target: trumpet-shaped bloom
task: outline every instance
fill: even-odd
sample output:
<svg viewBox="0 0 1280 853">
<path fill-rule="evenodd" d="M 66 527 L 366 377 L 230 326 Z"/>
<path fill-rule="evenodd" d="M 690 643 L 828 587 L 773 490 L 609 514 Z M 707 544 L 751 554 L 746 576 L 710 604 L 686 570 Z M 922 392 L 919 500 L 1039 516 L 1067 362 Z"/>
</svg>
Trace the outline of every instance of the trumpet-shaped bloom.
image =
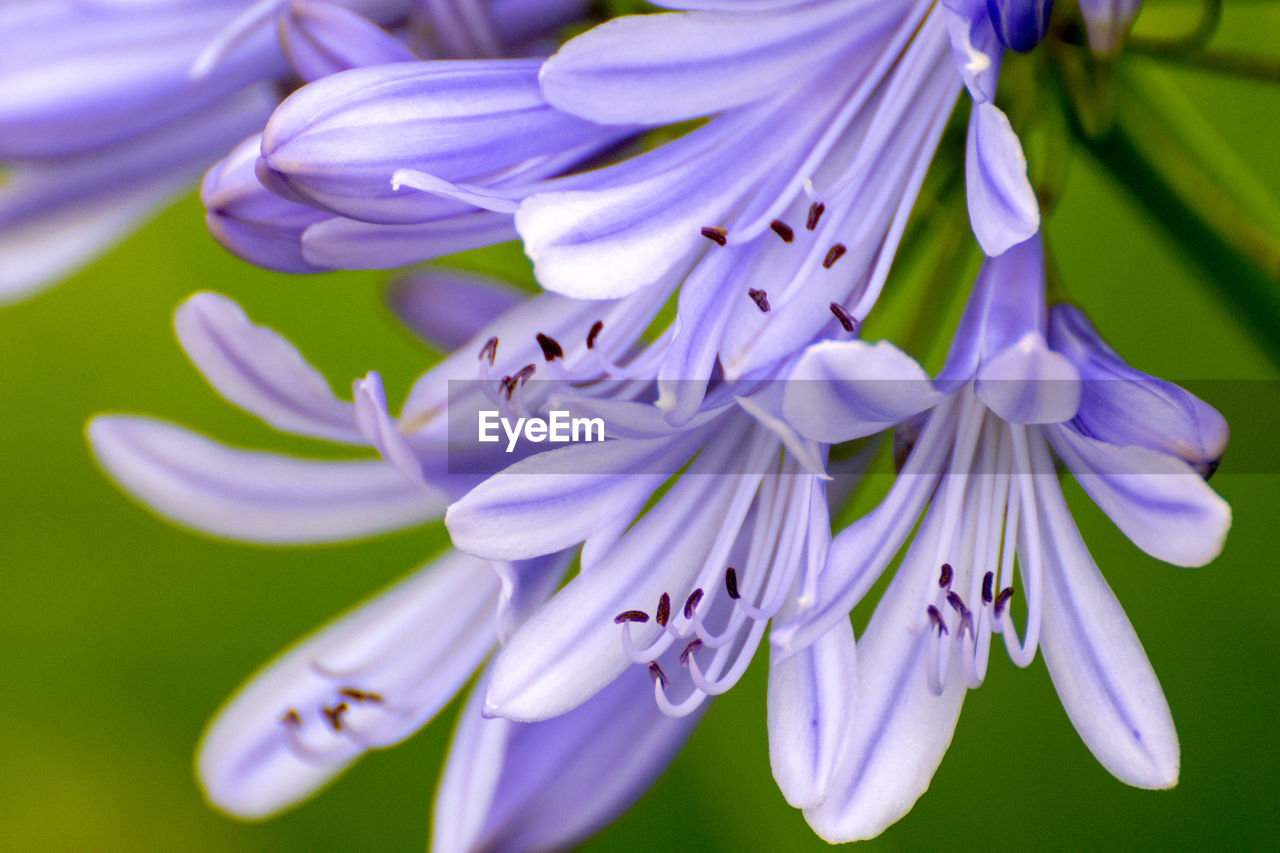
<svg viewBox="0 0 1280 853">
<path fill-rule="evenodd" d="M 448 69 L 376 66 L 332 76 L 303 89 L 278 109 L 267 128 L 258 174 L 272 191 L 345 217 L 306 225 L 301 231 L 301 256 L 314 267 L 379 265 L 367 239 L 397 260 L 431 257 L 440 225 L 469 240 L 510 214 L 544 288 L 576 298 L 611 299 L 650 290 L 659 301 L 679 290 L 676 320 L 654 347 L 663 407 L 675 423 L 691 416 L 703 394 L 691 384 L 679 400 L 673 390 L 682 379 L 708 379 L 718 364 L 732 380 L 777 364 L 817 336 L 853 329 L 876 301 L 921 181 L 963 84 L 974 96 L 966 163 L 974 232 L 991 255 L 1034 233 L 1040 218 L 1019 142 L 992 98 L 1003 47 L 985 2 L 823 0 L 742 5 L 668 4 L 693 11 L 617 19 L 574 39 L 542 66 L 486 63 Z M 643 128 L 704 117 L 705 124 L 671 141 L 622 159 L 611 148 Z M 583 161 L 600 153 L 607 165 L 584 172 Z"/>
<path fill-rule="evenodd" d="M 928 412 L 906 463 L 884 503 L 833 539 L 814 606 L 772 636 L 781 648 L 801 648 L 846 617 L 904 543 L 923 512 L 919 528 L 859 644 L 858 704 L 829 798 L 806 816 L 829 841 L 873 837 L 904 814 L 927 786 L 948 744 L 966 691 L 983 683 L 993 634 L 1000 634 L 1013 662 L 1026 667 L 1039 647 L 1069 718 L 1100 762 L 1122 781 L 1145 788 L 1171 787 L 1178 779 L 1178 744 L 1167 705 L 1140 642 L 1083 544 L 1066 508 L 1048 452 L 1051 445 L 1096 502 L 1134 542 L 1153 556 L 1180 565 L 1203 565 L 1219 553 L 1230 521 L 1229 507 L 1206 486 L 1199 472 L 1212 468 L 1226 441 L 1225 423 L 1212 409 L 1183 390 L 1131 370 L 1102 342 L 1077 309 L 1060 305 L 1046 325 L 1041 248 L 1038 237 L 987 263 L 976 284 L 941 376 L 931 385 L 904 354 L 858 342 L 818 344 L 800 360 L 795 375 L 828 380 L 795 384 L 785 412 L 802 435 L 864 435 L 917 411 Z M 813 407 L 803 397 L 834 384 L 838 389 L 825 408 Z M 870 356 L 896 366 L 868 373 L 862 363 Z M 892 376 L 891 411 L 877 375 Z M 1018 604 L 1026 615 L 1021 638 L 1012 613 Z"/>
<path fill-rule="evenodd" d="M 397 419 L 389 416 L 377 373 L 354 382 L 352 402 L 338 400 L 321 376 L 279 334 L 250 322 L 237 305 L 213 293 L 196 294 L 177 310 L 174 321 L 182 346 L 218 394 L 279 430 L 375 450 L 382 458 L 356 461 L 312 460 L 229 448 L 180 427 L 138 416 L 100 415 L 88 425 L 89 440 L 101 464 L 125 490 L 162 515 L 197 530 L 249 542 L 308 543 L 368 535 L 437 518 L 449 496 L 464 493 L 478 477 L 450 474 L 443 453 L 448 438 L 443 412 L 449 378 L 470 378 L 469 387 L 505 386 L 492 377 L 476 383 L 477 372 L 517 365 L 547 352 L 541 340 L 582 318 L 554 294 L 524 301 L 513 291 L 460 276 L 433 276 L 400 285 L 392 303 L 415 331 L 439 345 L 475 344 L 423 376 Z M 510 637 L 552 592 L 564 573 L 568 556 L 555 551 L 528 561 L 491 561 L 448 552 L 282 655 L 244 686 L 214 719 L 200 748 L 197 773 L 211 803 L 235 815 L 256 819 L 289 807 L 314 793 L 366 751 L 396 744 L 426 724 L 470 678 L 497 643 Z M 658 777 L 699 716 L 671 719 L 641 695 L 649 691 L 647 674 L 631 672 L 603 684 L 597 695 L 563 718 L 529 725 L 480 717 L 487 675 L 462 714 L 437 804 L 433 850 L 542 849 L 569 845 L 614 817 Z"/>
</svg>

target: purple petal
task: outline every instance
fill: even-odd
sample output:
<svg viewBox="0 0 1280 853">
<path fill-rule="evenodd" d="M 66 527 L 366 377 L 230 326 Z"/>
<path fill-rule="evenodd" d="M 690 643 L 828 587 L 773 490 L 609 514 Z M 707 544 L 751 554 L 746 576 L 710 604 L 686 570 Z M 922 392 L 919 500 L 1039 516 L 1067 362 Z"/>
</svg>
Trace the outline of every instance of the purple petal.
<svg viewBox="0 0 1280 853">
<path fill-rule="evenodd" d="M 738 14 L 727 12 L 632 16 L 613 20 L 570 41 L 546 63 L 540 77 L 548 101 L 565 111 L 602 123 L 665 123 L 698 117 L 756 101 L 787 89 L 866 36 L 879 36 L 901 16 L 901 9 L 893 3 L 826 3 L 795 8 Z"/>
<path fill-rule="evenodd" d="M 926 517 L 894 579 L 876 609 L 859 645 L 858 702 L 829 797 L 818 808 L 805 811 L 806 820 L 821 837 L 832 843 L 873 838 L 908 812 L 929 784 L 951 740 L 967 689 L 957 656 L 950 655 L 946 682 L 940 696 L 931 692 L 926 674 L 933 632 L 928 628 L 914 634 L 909 626 L 919 620 L 921 573 L 933 574 L 942 513 L 932 510 Z"/>
<path fill-rule="evenodd" d="M 1072 305 L 1058 304 L 1050 310 L 1049 344 L 1072 361 L 1080 372 L 1083 381 L 1081 406 L 1073 425 L 1080 433 L 1116 445 L 1138 445 L 1181 457 L 1205 476 L 1214 472 L 1230 438 L 1227 422 L 1216 409 L 1182 388 L 1129 367 L 1098 334 L 1082 311 Z"/>
<path fill-rule="evenodd" d="M 1013 423 L 1056 423 L 1068 420 L 1076 414 L 1080 404 L 1081 386 L 1078 373 L 1070 361 L 1049 349 L 1042 335 L 1037 332 L 1029 332 L 1019 342 L 1002 350 L 984 363 L 978 372 L 974 389 L 977 396 L 1001 419 Z"/>
<path fill-rule="evenodd" d="M 211 234 L 226 249 L 243 260 L 268 269 L 293 273 L 309 273 L 327 269 L 307 262 L 302 255 L 302 234 L 309 226 L 329 218 L 328 214 L 311 207 L 279 197 L 261 185 L 254 169 L 260 152 L 261 136 L 256 135 L 245 140 L 209 170 L 201 184 L 201 199 L 207 210 L 206 224 Z"/>
<path fill-rule="evenodd" d="M 175 425 L 138 416 L 96 416 L 87 427 L 88 440 L 98 462 L 122 489 L 149 508 L 173 522 L 215 536 L 257 543 L 307 543 L 339 541 L 374 535 L 422 523 L 440 516 L 446 499 L 417 487 L 382 461 L 321 461 L 231 448 Z"/>
<path fill-rule="evenodd" d="M 779 661 L 776 649 L 771 654 L 767 700 L 770 763 L 773 775 L 788 804 L 798 808 L 818 807 L 828 796 L 837 760 L 843 751 L 845 733 L 856 709 L 857 657 L 852 626 L 848 620 L 844 620 L 806 649 Z"/>
<path fill-rule="evenodd" d="M 1019 140 L 1004 113 L 991 103 L 974 103 L 971 112 L 966 150 L 966 187 L 971 224 L 976 238 L 986 254 L 992 257 L 1003 254 L 1011 247 L 1032 237 L 1040 227 L 1040 214 L 1036 196 L 1028 178 L 1026 160 Z"/>
<path fill-rule="evenodd" d="M 784 418 L 802 435 L 826 443 L 837 443 L 866 436 L 890 428 L 916 414 L 936 406 L 946 396 L 934 390 L 927 375 L 913 359 L 887 341 L 872 344 L 855 341 L 826 341 L 809 347 L 801 357 L 786 383 Z"/>
<path fill-rule="evenodd" d="M 175 311 L 174 326 L 184 351 L 216 391 L 228 401 L 282 431 L 356 445 L 365 445 L 367 441 L 356 428 L 351 404 L 337 401 L 325 380 L 287 340 L 269 328 L 252 323 L 240 307 L 226 297 L 205 291 L 192 296 Z"/>
<path fill-rule="evenodd" d="M 382 457 L 411 482 L 425 485 L 422 465 L 388 412 L 380 376 L 376 371 L 372 371 L 364 378 L 353 383 L 354 421 L 360 432 Z"/>
<path fill-rule="evenodd" d="M 623 812 L 650 787 L 674 757 L 702 715 L 698 712 L 677 719 L 663 716 L 653 701 L 651 680 L 641 668 L 632 668 L 580 707 L 554 719 L 530 724 L 481 716 L 486 684 L 480 683 L 463 711 L 450 751 L 434 809 L 433 853 L 480 850 L 513 851 L 568 849 Z"/>
<path fill-rule="evenodd" d="M 264 130 L 263 163 L 286 187 L 324 208 L 354 219 L 391 224 L 409 224 L 434 220 L 465 210 L 464 206 L 419 192 L 396 192 L 391 178 L 398 169 L 413 169 L 450 181 L 481 181 L 544 156 L 614 138 L 618 134 L 561 113 L 546 104 L 537 85 L 537 61 L 522 60 L 401 63 L 355 69 L 325 77 L 298 90 L 280 106 Z"/>
<path fill-rule="evenodd" d="M 310 82 L 337 72 L 364 66 L 417 60 L 409 49 L 368 19 L 355 12 L 330 3 L 311 0 L 292 0 L 279 16 L 277 30 L 283 52 L 296 73 L 305 81 Z"/>
<path fill-rule="evenodd" d="M 1159 682 L 1125 613 L 1090 556 L 1056 487 L 1036 489 L 1041 501 L 1040 513 L 1051 546 L 1047 552 L 1044 619 L 1041 629 L 1041 649 L 1054 686 L 1071 721 L 1098 761 L 1120 780 L 1142 788 L 1168 788 L 1176 784 L 1179 770 L 1179 746 L 1173 722 Z"/>
<path fill-rule="evenodd" d="M 992 26 L 987 10 L 986 0 L 943 0 L 954 61 L 973 100 L 980 103 L 994 101 L 1001 60 L 1004 50 Z"/>
<path fill-rule="evenodd" d="M 348 269 L 390 269 L 461 252 L 515 240 L 517 236 L 511 215 L 480 211 L 464 213 L 442 220 L 415 225 L 379 225 L 337 217 L 329 218 L 308 228 L 302 235 L 302 254 L 308 263 L 329 268 Z"/>
<path fill-rule="evenodd" d="M 515 464 L 485 481 L 449 508 L 445 521 L 456 548 L 492 559 L 522 559 L 556 552 L 586 539 L 605 520 L 615 516 L 632 517 L 654 489 L 684 463 L 696 448 L 701 434 L 695 433 L 692 439 L 626 439 L 575 445 L 541 453 Z"/>
<path fill-rule="evenodd" d="M 240 688 L 214 720 L 202 740 L 197 759 L 197 776 L 209 799 L 218 808 L 245 819 L 261 818 L 294 805 L 330 781 L 368 748 L 391 746 L 424 726 L 467 680 L 493 644 L 493 604 L 497 595 L 497 579 L 486 562 L 449 552 L 289 649 Z"/>
<path fill-rule="evenodd" d="M 1137 446 L 1116 446 L 1080 434 L 1068 424 L 1047 426 L 1046 434 L 1055 449 L 1088 494 L 1134 544 L 1158 559 L 1180 566 L 1202 566 L 1219 555 L 1231 523 L 1231 509 L 1186 462 L 1174 456 Z"/>
<path fill-rule="evenodd" d="M 423 341 L 436 348 L 447 352 L 458 348 L 473 338 L 491 321 L 525 299 L 526 294 L 498 280 L 449 270 L 429 270 L 407 275 L 395 281 L 387 292 L 387 302 L 399 321 Z"/>
<path fill-rule="evenodd" d="M 1022 345 L 1029 333 L 1044 334 L 1046 323 L 1043 245 L 1037 235 L 998 256 L 986 259 L 976 279 L 953 338 L 946 362 L 935 381 L 939 388 L 951 392 L 976 378 L 983 363 L 1005 350 Z"/>
<path fill-rule="evenodd" d="M 201 46 L 242 7 L 240 3 L 217 0 L 205 4 L 155 5 L 106 5 L 57 0 L 43 3 L 8 4 L 0 12 L 0 41 L 6 48 L 0 55 L 0 159 L 41 159 L 88 153 L 101 147 L 125 141 L 201 111 L 253 83 L 283 72 L 283 63 L 269 34 L 264 33 L 239 48 L 215 74 L 198 82 L 188 78 L 188 67 Z"/>
<path fill-rule="evenodd" d="M 262 123 L 275 101 L 265 87 L 252 87 L 180 121 L 113 146 L 82 154 L 13 166 L 0 189 L 0 295 L 0 304 L 36 289 L 88 262 L 198 177 L 199 171 Z"/>
</svg>

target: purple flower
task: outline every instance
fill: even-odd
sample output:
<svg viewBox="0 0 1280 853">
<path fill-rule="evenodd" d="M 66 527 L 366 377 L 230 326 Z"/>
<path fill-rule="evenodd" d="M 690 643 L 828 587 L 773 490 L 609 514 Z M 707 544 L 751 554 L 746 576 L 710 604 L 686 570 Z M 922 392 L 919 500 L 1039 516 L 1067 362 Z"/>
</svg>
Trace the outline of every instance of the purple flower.
<svg viewBox="0 0 1280 853">
<path fill-rule="evenodd" d="M 664 713 L 678 718 L 699 710 L 707 698 L 726 692 L 742 677 L 772 617 L 791 618 L 816 588 L 830 533 L 823 478 L 809 471 L 824 464 L 821 451 L 779 422 L 780 386 L 746 381 L 714 388 L 696 415 L 680 427 L 671 426 L 650 402 L 578 400 L 579 411 L 603 415 L 615 438 L 602 444 L 572 446 L 537 454 L 488 479 L 450 507 L 445 521 L 457 548 L 493 559 L 529 559 L 581 545 L 579 573 L 513 634 L 493 662 L 485 705 L 487 714 L 518 720 L 547 720 L 593 701 L 613 681 L 639 668 L 653 678 L 653 698 Z M 775 776 L 788 801 L 803 808 L 824 800 L 836 762 L 856 671 L 854 637 L 847 624 L 835 626 L 803 652 L 771 661 L 768 699 L 770 753 Z"/>
<path fill-rule="evenodd" d="M 342 4 L 310 0 L 229 0 L 108 3 L 58 1 L 9 3 L 0 12 L 0 39 L 6 47 L 0 67 L 0 159 L 10 174 L 0 193 L 0 250 L 7 260 L 0 274 L 0 301 L 16 299 L 75 269 L 126 233 L 242 139 L 260 129 L 293 75 L 307 80 L 365 63 L 401 61 L 427 55 L 490 55 L 494 51 L 547 50 L 543 34 L 581 13 L 581 0 L 448 0 L 420 4 L 405 0 L 348 0 Z M 264 242 L 279 242 L 281 228 L 297 227 L 297 212 L 289 226 L 271 220 L 274 235 L 243 235 L 251 245 L 240 254 L 265 260 L 278 255 L 260 253 Z M 428 29 L 436 36 L 431 44 L 420 44 L 413 34 Z M 264 204 L 255 202 L 251 222 L 263 221 Z"/>
<path fill-rule="evenodd" d="M 645 291 L 661 302 L 680 288 L 676 320 L 655 350 L 662 408 L 677 422 L 690 416 L 703 394 L 692 384 L 679 400 L 671 389 L 684 379 L 707 379 L 718 363 L 731 380 L 774 365 L 820 334 L 854 327 L 876 302 L 916 193 L 963 80 L 975 99 L 968 149 L 970 200 L 976 234 L 993 255 L 1034 233 L 1040 219 L 1018 141 L 1005 117 L 991 102 L 1002 48 L 983 1 L 944 6 L 911 0 L 880 3 L 828 0 L 809 4 L 782 2 L 757 4 L 618 19 L 573 40 L 537 70 L 517 63 L 481 63 L 445 70 L 424 66 L 376 66 L 329 77 L 300 91 L 279 109 L 268 126 L 258 173 L 271 190 L 363 223 L 327 220 L 302 229 L 302 257 L 316 267 L 382 265 L 361 241 L 373 239 L 397 261 L 432 257 L 440 241 L 414 247 L 445 224 L 470 240 L 498 220 L 463 229 L 462 221 L 511 215 L 543 287 L 575 298 L 616 298 Z M 649 126 L 710 116 L 703 127 L 621 161 L 611 147 Z M 615 163 L 581 172 L 585 158 L 611 153 Z"/>
<path fill-rule="evenodd" d="M 514 292 L 462 276 L 435 276 L 400 285 L 392 303 L 419 334 L 445 346 L 470 338 L 471 346 L 430 371 L 415 386 L 398 419 L 389 416 L 376 372 L 354 383 L 352 403 L 336 399 L 321 376 L 279 334 L 250 322 L 233 302 L 210 293 L 196 294 L 175 312 L 179 342 L 210 383 L 223 397 L 283 432 L 376 449 L 380 460 L 311 460 L 229 448 L 177 426 L 137 416 L 99 415 L 88 426 L 89 441 L 102 466 L 125 490 L 167 518 L 204 532 L 250 542 L 309 543 L 368 535 L 437 518 L 449 495 L 463 494 L 478 478 L 447 473 L 444 404 L 467 406 L 467 398 L 448 393 L 449 379 L 486 377 L 535 359 L 553 372 L 540 339 L 598 316 L 601 305 L 573 306 L 555 294 L 522 301 Z M 564 573 L 568 555 L 553 552 L 528 561 L 490 561 L 448 552 L 282 655 L 234 696 L 211 725 L 200 748 L 197 773 L 211 803 L 232 814 L 256 819 L 289 807 L 314 793 L 369 749 L 394 745 L 426 724 L 472 675 L 496 644 L 510 636 L 553 591 Z M 482 719 L 479 707 L 488 677 L 484 675 L 455 736 L 437 805 L 434 850 L 565 847 L 611 819 L 653 782 L 691 730 L 697 714 L 673 721 L 638 694 L 650 691 L 647 673 L 630 672 L 608 682 L 591 701 L 557 720 L 531 724 Z M 566 361 L 586 350 L 585 343 L 560 349 Z M 592 342 L 605 348 L 597 327 Z"/>
<path fill-rule="evenodd" d="M 970 298 L 944 369 L 931 387 L 913 361 L 887 344 L 825 343 L 811 348 L 797 364 L 794 380 L 783 412 L 801 434 L 827 441 L 868 434 L 920 411 L 928 411 L 905 466 L 883 504 L 834 538 L 814 605 L 772 635 L 780 648 L 801 648 L 846 617 L 924 518 L 859 644 L 858 705 L 829 799 L 805 815 L 821 836 L 833 841 L 873 837 L 906 813 L 928 784 L 950 740 L 966 690 L 983 683 L 993 633 L 1001 634 L 1012 661 L 1026 667 L 1039 647 L 1069 717 L 1100 763 L 1124 782 L 1146 788 L 1170 787 L 1178 778 L 1178 744 L 1167 705 L 1141 644 L 1084 545 L 1066 507 L 1048 451 L 1051 445 L 1094 500 L 1134 542 L 1153 556 L 1178 565 L 1202 565 L 1218 555 L 1230 523 L 1230 508 L 1208 488 L 1198 471 L 1212 466 L 1226 441 L 1225 424 L 1214 410 L 1184 391 L 1126 368 L 1073 307 L 1055 308 L 1052 350 L 1045 339 L 1042 250 L 1037 237 L 986 263 Z M 1026 612 L 1021 639 L 1013 616 L 1015 605 Z"/>
</svg>

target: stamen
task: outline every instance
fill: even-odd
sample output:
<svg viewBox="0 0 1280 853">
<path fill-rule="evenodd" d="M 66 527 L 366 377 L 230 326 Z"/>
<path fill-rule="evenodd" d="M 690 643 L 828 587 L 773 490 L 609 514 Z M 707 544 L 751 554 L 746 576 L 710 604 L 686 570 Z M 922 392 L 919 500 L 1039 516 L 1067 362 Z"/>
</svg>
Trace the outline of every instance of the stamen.
<svg viewBox="0 0 1280 853">
<path fill-rule="evenodd" d="M 703 227 L 701 230 L 701 235 L 721 246 L 727 245 L 727 233 L 723 228 L 715 227 Z"/>
<path fill-rule="evenodd" d="M 704 594 L 702 588 L 696 588 L 689 596 L 685 603 L 683 611 L 685 619 L 692 619 L 695 611 Z"/>
<path fill-rule="evenodd" d="M 302 721 L 300 715 L 295 709 L 290 709 L 280 717 L 279 722 L 288 727 L 295 728 L 302 728 Z"/>
<path fill-rule="evenodd" d="M 655 617 L 657 624 L 664 627 L 667 625 L 670 613 L 670 598 L 667 592 L 663 592 L 660 597 Z"/>
<path fill-rule="evenodd" d="M 762 313 L 767 313 L 771 310 L 766 291 L 755 289 L 748 289 L 747 294 L 754 301 Z"/>
<path fill-rule="evenodd" d="M 835 302 L 831 302 L 829 308 L 846 332 L 853 332 L 855 327 L 855 319 L 843 306 Z"/>
<path fill-rule="evenodd" d="M 520 369 L 517 373 L 512 376 L 512 391 L 517 382 L 522 385 L 535 374 L 537 365 L 530 363 Z"/>
<path fill-rule="evenodd" d="M 586 339 L 586 345 L 588 349 L 594 349 L 598 337 L 604 326 L 603 320 L 598 320 L 591 326 Z"/>
<path fill-rule="evenodd" d="M 337 691 L 338 695 L 351 699 L 358 703 L 382 704 L 384 700 L 383 696 L 377 693 L 364 691 L 356 688 L 348 687 L 344 687 Z"/>
<path fill-rule="evenodd" d="M 993 609 L 994 615 L 999 619 L 1008 602 L 1014 594 L 1014 588 L 1011 586 L 1002 590 L 996 598 Z"/>
<path fill-rule="evenodd" d="M 940 588 L 948 588 L 952 582 L 953 576 L 953 567 L 948 563 L 941 564 L 941 570 L 938 584 Z"/>
<path fill-rule="evenodd" d="M 512 376 L 508 375 L 503 377 L 500 383 L 500 388 L 505 391 L 507 400 L 510 401 L 516 385 L 516 379 Z"/>
<path fill-rule="evenodd" d="M 967 632 L 969 636 L 974 636 L 974 620 L 971 611 L 967 610 L 962 611 L 959 632 L 962 638 Z"/>
<path fill-rule="evenodd" d="M 822 264 L 825 269 L 829 269 L 847 252 L 847 247 L 839 243 L 835 243 L 829 250 L 824 259 Z"/>
<path fill-rule="evenodd" d="M 499 339 L 495 336 L 489 339 L 480 351 L 479 358 L 483 359 L 487 358 L 488 363 L 490 367 L 494 366 Z"/>
<path fill-rule="evenodd" d="M 791 227 L 779 220 L 775 219 L 770 224 L 770 228 L 782 239 L 784 243 L 791 243 L 794 239 L 794 232 Z"/>
<path fill-rule="evenodd" d="M 651 661 L 648 665 L 649 674 L 653 679 L 659 683 L 664 690 L 667 688 L 668 682 L 664 673 L 657 661 Z"/>
<path fill-rule="evenodd" d="M 994 579 L 993 572 L 988 571 L 985 575 L 983 581 L 981 596 L 984 604 L 990 604 L 993 599 L 993 581 Z"/>
<path fill-rule="evenodd" d="M 638 610 L 628 610 L 617 615 L 614 620 L 615 624 L 621 624 L 631 622 L 648 623 L 649 617 L 646 612 Z"/>
<path fill-rule="evenodd" d="M 345 702 L 339 702 L 333 706 L 327 706 L 322 708 L 322 712 L 332 729 L 336 732 L 341 732 L 343 728 L 342 717 L 347 712 L 349 705 Z"/>
<path fill-rule="evenodd" d="M 946 597 L 948 604 L 958 613 L 964 615 L 968 610 L 959 594 L 954 591 L 949 591 Z"/>
<path fill-rule="evenodd" d="M 816 202 L 810 206 L 806 223 L 806 228 L 811 231 L 815 230 L 820 219 L 825 209 L 825 204 Z"/>
<path fill-rule="evenodd" d="M 537 341 L 542 351 L 546 361 L 550 362 L 557 358 L 562 358 L 564 354 L 563 350 L 559 343 L 549 336 L 541 332 L 536 335 Z"/>
<path fill-rule="evenodd" d="M 735 568 L 728 566 L 725 576 L 725 583 L 727 592 L 730 598 L 736 600 L 740 598 L 737 575 Z"/>
<path fill-rule="evenodd" d="M 682 650 L 680 657 L 680 662 L 682 666 L 687 668 L 689 664 L 689 658 L 704 645 L 702 639 L 695 639 Z"/>
<path fill-rule="evenodd" d="M 940 612 L 937 607 L 930 604 L 927 608 L 927 613 L 930 619 L 936 627 L 939 636 L 948 635 L 948 630 L 944 620 Z"/>
</svg>

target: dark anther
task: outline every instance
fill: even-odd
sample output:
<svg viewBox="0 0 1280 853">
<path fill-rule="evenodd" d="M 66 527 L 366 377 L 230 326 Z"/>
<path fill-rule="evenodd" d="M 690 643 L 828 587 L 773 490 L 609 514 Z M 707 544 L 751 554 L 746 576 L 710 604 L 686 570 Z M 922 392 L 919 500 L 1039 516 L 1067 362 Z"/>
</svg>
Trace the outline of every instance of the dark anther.
<svg viewBox="0 0 1280 853">
<path fill-rule="evenodd" d="M 382 704 L 384 700 L 380 694 L 361 690 L 356 688 L 346 687 L 338 690 L 338 695 L 351 699 L 358 703 Z"/>
<path fill-rule="evenodd" d="M 779 220 L 775 219 L 770 224 L 770 228 L 786 243 L 791 243 L 794 238 L 794 232 L 791 227 Z"/>
<path fill-rule="evenodd" d="M 806 228 L 811 231 L 815 230 L 820 219 L 825 209 L 825 204 L 816 202 L 810 206 L 806 223 Z"/>
<path fill-rule="evenodd" d="M 948 635 L 948 630 L 944 620 L 940 612 L 937 607 L 933 605 L 929 605 L 927 610 L 928 615 L 938 631 L 939 636 Z"/>
<path fill-rule="evenodd" d="M 492 367 L 495 363 L 498 344 L 498 338 L 496 336 L 489 338 L 479 353 L 479 358 L 483 359 L 487 358 L 488 364 Z"/>
<path fill-rule="evenodd" d="M 725 576 L 725 583 L 727 592 L 731 599 L 738 600 L 740 597 L 738 586 L 738 580 L 736 570 L 732 567 L 728 567 Z"/>
<path fill-rule="evenodd" d="M 510 400 L 515 389 L 516 383 L 516 379 L 511 376 L 504 376 L 500 384 L 500 388 L 505 391 L 507 400 Z"/>
<path fill-rule="evenodd" d="M 536 365 L 531 363 L 524 366 L 512 377 L 513 383 L 513 388 L 517 382 L 522 385 L 536 373 Z"/>
<path fill-rule="evenodd" d="M 562 348 L 557 341 L 543 333 L 538 333 L 536 336 L 537 341 L 540 346 L 546 361 L 550 362 L 557 358 L 562 358 L 564 353 Z"/>
<path fill-rule="evenodd" d="M 837 243 L 830 248 L 823 261 L 822 266 L 828 270 L 846 253 L 847 249 L 843 244 Z"/>
<path fill-rule="evenodd" d="M 702 647 L 703 643 L 702 639 L 695 639 L 682 650 L 680 657 L 680 662 L 683 667 L 688 667 L 689 657 Z"/>
<path fill-rule="evenodd" d="M 342 717 L 348 709 L 347 702 L 338 702 L 334 706 L 322 708 L 322 712 L 327 720 L 332 729 L 336 732 L 342 732 Z"/>
<path fill-rule="evenodd" d="M 965 610 L 961 616 L 959 631 L 960 636 L 964 636 L 966 632 L 972 637 L 974 634 L 974 625 L 972 611 Z"/>
<path fill-rule="evenodd" d="M 1010 586 L 1002 590 L 995 599 L 994 608 L 994 615 L 998 618 L 1002 613 L 1014 593 L 1014 588 Z"/>
<path fill-rule="evenodd" d="M 649 619 L 648 614 L 643 611 L 637 610 L 628 610 L 617 615 L 614 620 L 615 624 L 621 624 L 631 622 L 647 623 Z"/>
<path fill-rule="evenodd" d="M 700 234 L 721 246 L 727 245 L 727 233 L 724 229 L 717 227 L 703 227 Z"/>
<path fill-rule="evenodd" d="M 694 613 L 703 596 L 703 590 L 697 587 L 689 596 L 685 603 L 683 612 L 686 619 L 692 619 Z"/>
<path fill-rule="evenodd" d="M 949 591 L 946 597 L 948 604 L 958 613 L 962 615 L 968 611 L 960 595 L 954 591 Z"/>
<path fill-rule="evenodd" d="M 661 626 L 665 627 L 668 621 L 670 613 L 670 597 L 668 593 L 664 592 L 660 597 L 655 617 L 655 621 Z"/>
<path fill-rule="evenodd" d="M 832 313 L 837 319 L 842 327 L 847 332 L 853 332 L 855 327 L 855 319 L 843 306 L 833 301 L 829 306 Z"/>
<path fill-rule="evenodd" d="M 285 725 L 292 728 L 301 728 L 302 724 L 301 717 L 295 709 L 290 709 L 280 717 L 280 722 Z"/>
<path fill-rule="evenodd" d="M 992 572 L 987 572 L 984 577 L 981 596 L 982 600 L 985 604 L 990 604 L 993 599 L 993 582 L 994 578 Z"/>
<path fill-rule="evenodd" d="M 651 661 L 648 666 L 650 676 L 661 685 L 662 689 L 665 690 L 668 684 L 666 676 L 657 661 Z"/>
<path fill-rule="evenodd" d="M 766 291 L 757 289 L 748 289 L 747 293 L 757 306 L 762 313 L 767 313 L 771 310 Z"/>
<path fill-rule="evenodd" d="M 588 349 L 594 349 L 598 337 L 604 326 L 603 320 L 597 320 L 591 327 L 587 335 L 586 344 Z"/>
<path fill-rule="evenodd" d="M 948 588 L 952 582 L 953 576 L 953 569 L 950 564 L 945 562 L 941 565 L 941 569 L 938 584 L 940 588 Z"/>
</svg>

